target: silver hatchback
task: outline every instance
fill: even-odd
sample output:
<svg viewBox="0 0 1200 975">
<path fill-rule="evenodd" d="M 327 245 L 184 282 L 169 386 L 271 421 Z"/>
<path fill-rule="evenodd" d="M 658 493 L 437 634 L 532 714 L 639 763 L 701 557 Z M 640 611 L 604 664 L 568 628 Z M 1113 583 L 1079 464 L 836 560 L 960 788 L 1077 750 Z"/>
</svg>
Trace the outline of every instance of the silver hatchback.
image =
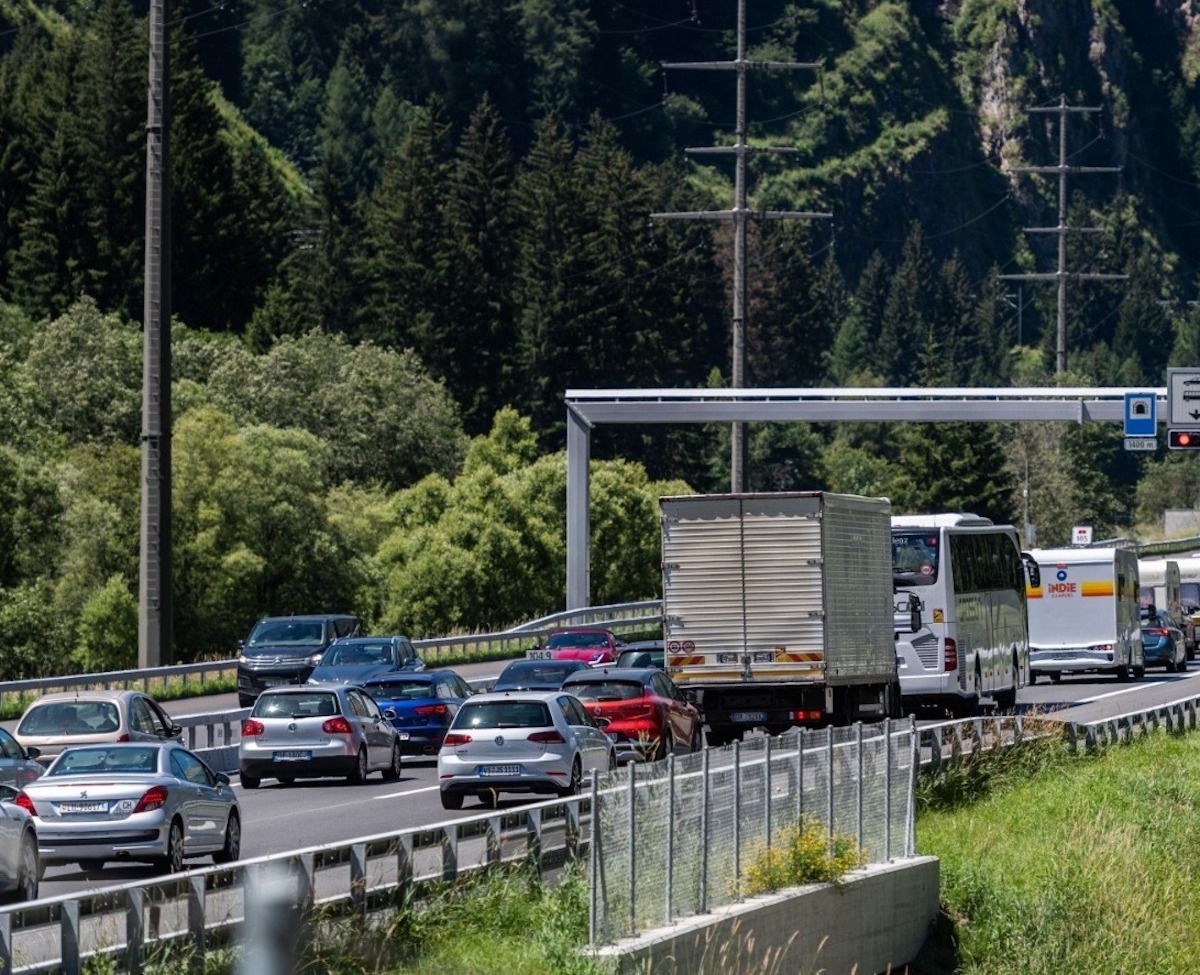
<svg viewBox="0 0 1200 975">
<path fill-rule="evenodd" d="M 337 776 L 356 784 L 363 782 L 370 772 L 381 771 L 385 780 L 394 781 L 401 777 L 401 743 L 395 729 L 366 690 L 356 686 L 330 684 L 268 688 L 258 697 L 250 714 L 242 723 L 239 751 L 240 780 L 243 788 L 256 789 L 263 778 L 272 778 L 285 785 L 301 778 Z"/>
</svg>

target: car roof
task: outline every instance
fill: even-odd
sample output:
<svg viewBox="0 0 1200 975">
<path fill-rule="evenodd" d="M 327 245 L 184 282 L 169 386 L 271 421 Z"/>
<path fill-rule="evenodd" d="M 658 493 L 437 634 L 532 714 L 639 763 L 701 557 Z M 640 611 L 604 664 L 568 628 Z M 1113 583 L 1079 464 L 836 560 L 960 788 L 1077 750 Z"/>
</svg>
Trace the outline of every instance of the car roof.
<svg viewBox="0 0 1200 975">
<path fill-rule="evenodd" d="M 569 684 L 598 683 L 610 680 L 623 680 L 644 683 L 648 682 L 654 674 L 662 672 L 657 668 L 599 667 L 577 672 L 570 675 L 564 680 L 564 690 Z"/>
<path fill-rule="evenodd" d="M 130 689 L 96 689 L 90 690 L 53 692 L 41 696 L 31 703 L 30 707 L 44 703 L 105 700 L 114 701 L 125 700 L 135 696 L 142 697 L 148 696 L 144 692 Z"/>
<path fill-rule="evenodd" d="M 395 671 L 370 677 L 363 682 L 363 686 L 370 690 L 371 685 L 389 683 L 399 680 L 429 682 L 444 676 L 458 676 L 454 671 L 446 669 L 438 670 L 410 671 Z"/>
<path fill-rule="evenodd" d="M 664 641 L 660 639 L 653 640 L 637 641 L 624 644 L 622 649 L 622 653 L 633 651 L 651 651 L 656 650 L 660 651 L 664 650 Z"/>
<path fill-rule="evenodd" d="M 519 659 L 510 662 L 501 673 L 501 676 L 510 671 L 518 672 L 546 667 L 557 669 L 583 669 L 588 666 L 586 662 L 581 660 L 561 659 Z M 576 668 L 576 664 L 583 665 Z"/>
<path fill-rule="evenodd" d="M 491 703 L 515 700 L 536 700 L 549 703 L 555 701 L 563 694 L 563 690 L 547 691 L 528 690 L 528 691 L 518 690 L 491 692 L 472 696 L 469 701 L 470 704 Z"/>
</svg>

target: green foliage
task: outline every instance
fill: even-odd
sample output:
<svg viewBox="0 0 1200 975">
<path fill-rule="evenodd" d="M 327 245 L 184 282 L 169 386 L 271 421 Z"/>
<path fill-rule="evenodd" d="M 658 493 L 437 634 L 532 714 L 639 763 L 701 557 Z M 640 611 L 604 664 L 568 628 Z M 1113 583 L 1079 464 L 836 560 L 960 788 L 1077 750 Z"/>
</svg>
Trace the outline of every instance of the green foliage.
<svg viewBox="0 0 1200 975">
<path fill-rule="evenodd" d="M 69 657 L 75 671 L 83 673 L 96 673 L 137 667 L 138 658 L 138 602 L 126 578 L 115 574 L 100 588 L 93 593 L 81 609 L 77 629 L 77 645 Z"/>
<path fill-rule="evenodd" d="M 779 831 L 772 839 L 770 845 L 761 842 L 752 847 L 748 854 L 749 861 L 745 869 L 744 882 L 745 894 L 751 896 L 809 884 L 837 882 L 848 872 L 867 863 L 867 853 L 860 849 L 853 837 L 835 833 L 832 837 L 818 820 L 806 820 Z"/>
</svg>

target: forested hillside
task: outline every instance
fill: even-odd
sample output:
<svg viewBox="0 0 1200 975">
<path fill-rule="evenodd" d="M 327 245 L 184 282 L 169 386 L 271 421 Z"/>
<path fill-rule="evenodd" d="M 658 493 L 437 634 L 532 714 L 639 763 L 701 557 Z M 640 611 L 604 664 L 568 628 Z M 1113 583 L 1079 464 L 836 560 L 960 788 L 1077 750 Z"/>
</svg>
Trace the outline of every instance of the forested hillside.
<svg viewBox="0 0 1200 975">
<path fill-rule="evenodd" d="M 561 602 L 561 455 L 566 387 L 720 386 L 729 382 L 732 237 L 726 224 L 650 221 L 651 212 L 729 208 L 733 165 L 683 150 L 735 140 L 734 73 L 662 69 L 662 62 L 730 61 L 736 52 L 736 0 L 302 0 L 176 0 L 171 5 L 171 142 L 179 556 L 175 582 L 186 654 L 223 652 L 258 612 L 309 608 L 325 595 L 381 624 L 412 630 L 495 624 Z M 830 212 L 830 220 L 754 223 L 749 240 L 747 383 L 761 385 L 1163 384 L 1167 364 L 1200 365 L 1200 10 L 1192 0 L 747 0 L 747 58 L 816 64 L 814 69 L 748 72 L 748 141 L 797 151 L 750 155 L 753 207 Z M 147 38 L 146 0 L 0 0 L 0 496 L 0 640 L 27 648 L 33 672 L 51 619 L 60 652 L 121 657 L 136 580 Z M 1200 485 L 1192 457 L 1126 455 L 1117 429 L 1052 425 L 751 426 L 746 480 L 752 489 L 823 488 L 889 495 L 900 510 L 965 509 L 1020 520 L 1024 490 L 1042 544 L 1063 542 L 1072 524 L 1092 524 L 1098 536 L 1156 526 L 1163 507 L 1194 505 Z M 719 490 L 729 479 L 725 428 L 597 430 L 594 451 L 634 493 L 652 537 L 655 481 Z M 1122 280 L 1068 282 L 1066 377 L 1054 377 L 1055 285 L 999 277 L 1056 270 L 1058 234 L 1026 232 L 1058 224 L 1058 174 L 1025 170 L 1057 165 L 1062 136 L 1071 167 L 1121 170 L 1069 174 L 1065 225 L 1099 231 L 1066 235 L 1068 271 L 1128 276 Z M 612 579 L 593 569 L 594 597 L 632 598 L 655 591 L 654 537 L 613 552 Z M 496 579 L 507 559 L 538 570 L 528 577 Z M 286 511 L 292 528 L 272 535 L 261 521 Z M 1081 108 L 1059 128 L 1058 102 Z M 236 501 L 261 491 L 262 512 Z M 478 484 L 485 469 L 505 490 Z"/>
</svg>

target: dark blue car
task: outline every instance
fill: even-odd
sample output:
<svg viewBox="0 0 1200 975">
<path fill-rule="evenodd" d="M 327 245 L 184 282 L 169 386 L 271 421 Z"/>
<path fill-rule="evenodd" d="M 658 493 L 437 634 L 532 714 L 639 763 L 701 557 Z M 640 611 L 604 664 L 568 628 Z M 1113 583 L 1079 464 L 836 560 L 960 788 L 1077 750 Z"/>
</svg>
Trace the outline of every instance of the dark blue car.
<svg viewBox="0 0 1200 975">
<path fill-rule="evenodd" d="M 1154 610 L 1152 606 L 1149 610 L 1143 609 L 1141 624 L 1146 667 L 1163 666 L 1167 672 L 1180 672 L 1186 670 L 1187 665 L 1185 636 L 1181 627 L 1164 610 Z"/>
<path fill-rule="evenodd" d="M 398 671 L 421 671 L 426 667 L 406 636 L 362 636 L 335 640 L 326 651 L 308 679 L 308 683 L 328 683 L 361 684 L 374 677 Z"/>
<path fill-rule="evenodd" d="M 436 755 L 448 728 L 464 700 L 473 693 L 469 685 L 452 670 L 434 670 L 414 673 L 396 673 L 372 678 L 363 685 L 398 732 L 402 750 L 405 754 Z"/>
</svg>

